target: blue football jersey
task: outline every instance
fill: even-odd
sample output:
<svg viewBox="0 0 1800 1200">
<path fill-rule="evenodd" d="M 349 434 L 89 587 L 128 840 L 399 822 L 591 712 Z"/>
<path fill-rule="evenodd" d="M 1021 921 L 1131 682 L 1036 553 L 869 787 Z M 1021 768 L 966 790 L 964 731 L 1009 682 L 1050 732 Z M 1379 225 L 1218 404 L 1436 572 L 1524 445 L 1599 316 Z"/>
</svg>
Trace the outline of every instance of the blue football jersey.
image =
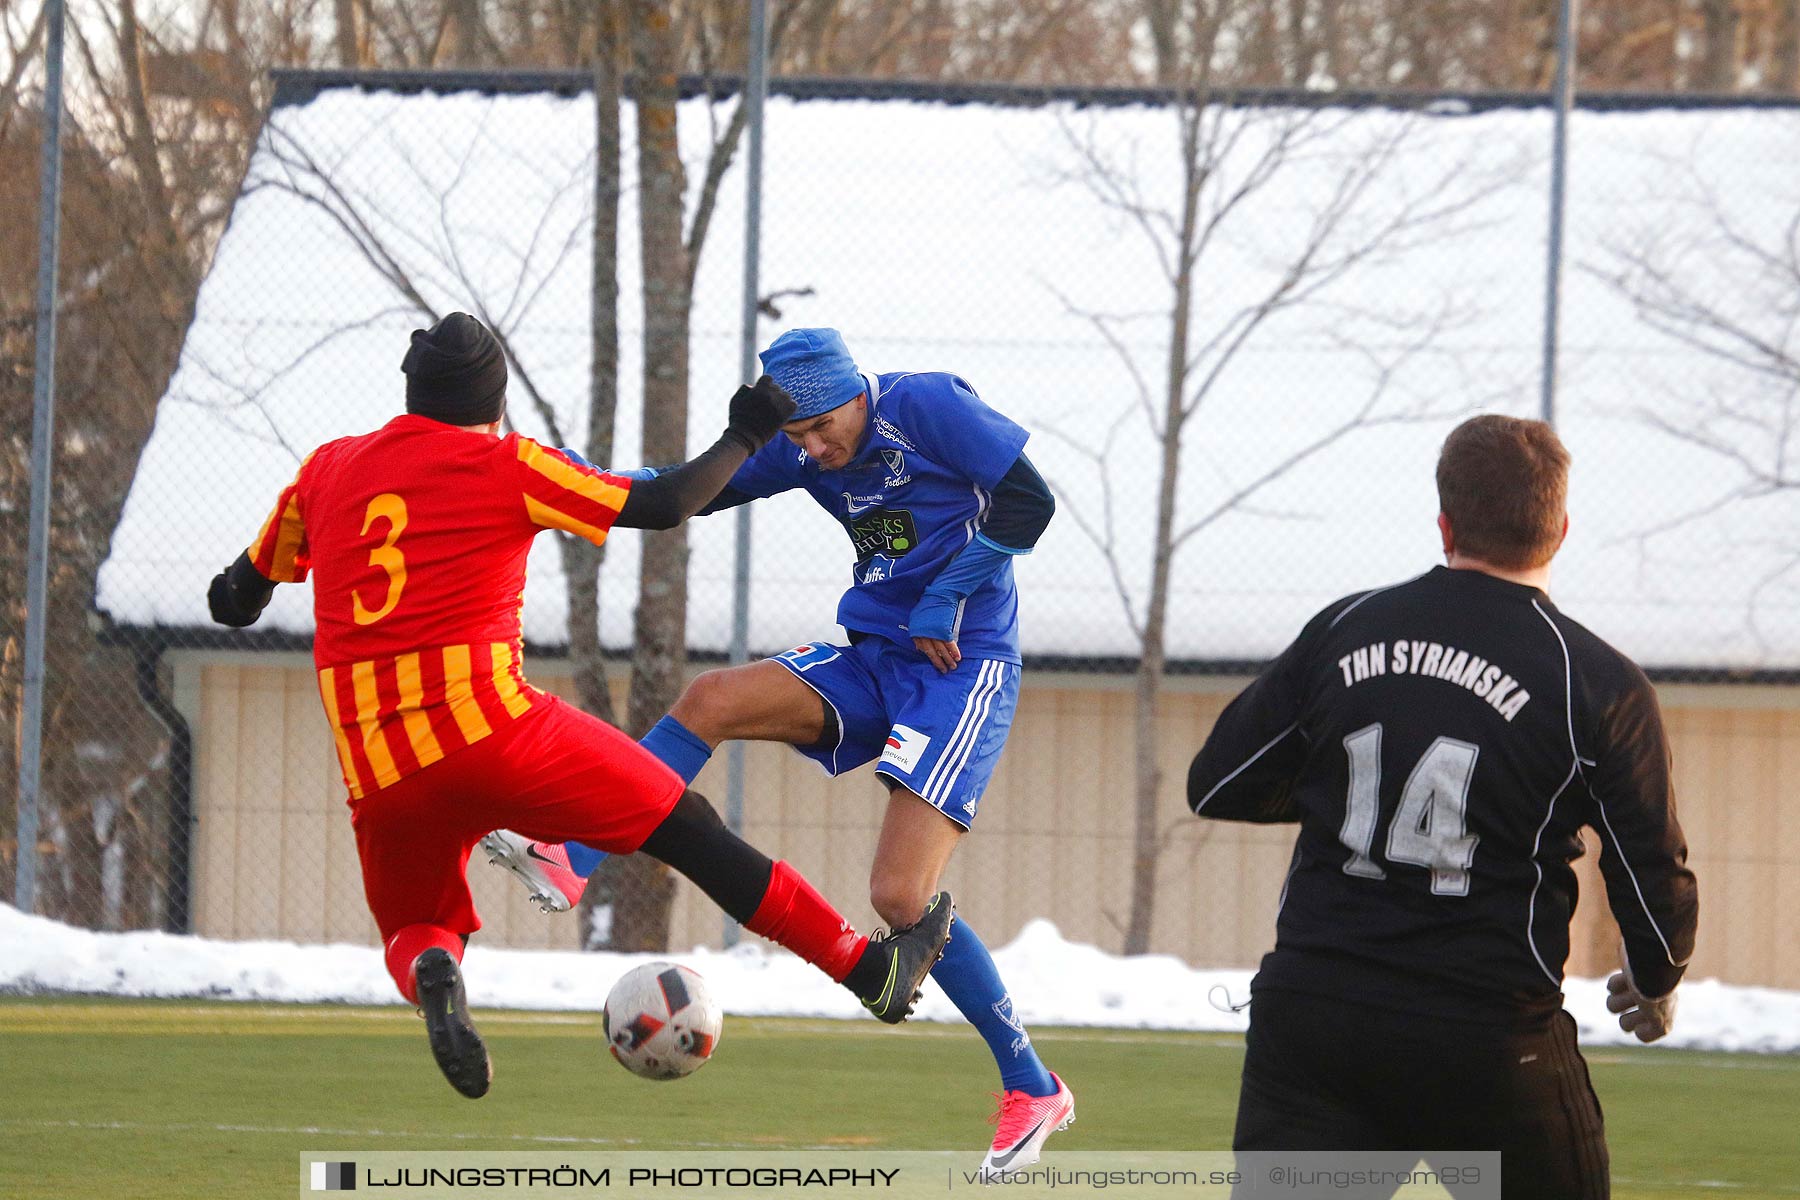
<svg viewBox="0 0 1800 1200">
<path fill-rule="evenodd" d="M 760 498 L 802 487 L 846 529 L 855 553 L 851 586 L 840 602 L 837 621 L 848 630 L 874 634 L 911 647 L 906 623 L 912 610 L 937 574 L 973 539 L 985 519 L 992 489 L 1016 462 L 1029 436 L 1025 429 L 985 404 L 965 380 L 946 373 L 894 373 L 869 377 L 870 422 L 862 451 L 842 470 L 823 471 L 792 441 L 779 435 L 738 469 L 729 487 L 747 497 Z M 1018 663 L 1017 595 L 1010 562 L 965 601 L 957 642 L 964 655 Z"/>
</svg>

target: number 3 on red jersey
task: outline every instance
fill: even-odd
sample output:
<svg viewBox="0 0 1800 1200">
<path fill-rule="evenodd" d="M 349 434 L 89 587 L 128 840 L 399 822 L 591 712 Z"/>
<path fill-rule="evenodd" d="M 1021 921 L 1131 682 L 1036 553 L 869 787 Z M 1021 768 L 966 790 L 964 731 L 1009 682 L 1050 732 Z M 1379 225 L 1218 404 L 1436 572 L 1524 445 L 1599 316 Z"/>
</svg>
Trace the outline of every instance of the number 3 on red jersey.
<svg viewBox="0 0 1800 1200">
<path fill-rule="evenodd" d="M 366 607 L 359 592 L 352 588 L 353 617 L 356 624 L 365 626 L 373 624 L 390 614 L 398 604 L 407 579 L 406 561 L 403 552 L 395 545 L 407 525 L 408 515 L 404 499 L 395 493 L 383 493 L 373 498 L 366 508 L 361 533 L 367 535 L 377 520 L 386 520 L 388 524 L 386 536 L 382 544 L 370 550 L 367 563 L 386 572 L 386 594 L 379 608 L 372 610 Z"/>
</svg>

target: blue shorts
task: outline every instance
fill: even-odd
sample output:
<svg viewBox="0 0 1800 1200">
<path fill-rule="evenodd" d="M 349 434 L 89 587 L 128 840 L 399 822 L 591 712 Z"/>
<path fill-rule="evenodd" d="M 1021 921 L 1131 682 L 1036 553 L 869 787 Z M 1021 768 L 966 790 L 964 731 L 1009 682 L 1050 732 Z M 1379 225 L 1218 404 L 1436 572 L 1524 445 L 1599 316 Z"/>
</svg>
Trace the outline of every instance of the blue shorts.
<svg viewBox="0 0 1800 1200">
<path fill-rule="evenodd" d="M 878 759 L 877 774 L 916 793 L 962 827 L 968 828 L 1001 754 L 1017 707 L 1021 667 L 1001 660 L 965 658 L 952 673 L 942 674 L 921 652 L 872 635 L 848 647 L 812 642 L 773 658 L 814 689 L 835 712 L 840 736 L 835 744 L 795 748 L 836 776 Z"/>
</svg>

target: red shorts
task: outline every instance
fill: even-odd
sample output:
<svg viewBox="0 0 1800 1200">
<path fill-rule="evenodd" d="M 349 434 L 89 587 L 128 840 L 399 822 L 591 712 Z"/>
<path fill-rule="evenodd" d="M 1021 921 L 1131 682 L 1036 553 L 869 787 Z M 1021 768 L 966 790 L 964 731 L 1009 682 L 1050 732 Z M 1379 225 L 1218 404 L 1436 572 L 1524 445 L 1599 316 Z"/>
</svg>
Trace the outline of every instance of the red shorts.
<svg viewBox="0 0 1800 1200">
<path fill-rule="evenodd" d="M 505 827 L 533 840 L 553 843 L 574 840 L 617 855 L 634 852 L 662 822 L 686 790 L 680 777 L 618 729 L 556 698 L 546 695 L 527 713 L 490 736 L 388 786 L 349 801 L 368 903 L 385 943 L 404 926 L 427 923 L 464 936 L 481 928 L 466 878 L 469 856 L 480 838 Z"/>
</svg>

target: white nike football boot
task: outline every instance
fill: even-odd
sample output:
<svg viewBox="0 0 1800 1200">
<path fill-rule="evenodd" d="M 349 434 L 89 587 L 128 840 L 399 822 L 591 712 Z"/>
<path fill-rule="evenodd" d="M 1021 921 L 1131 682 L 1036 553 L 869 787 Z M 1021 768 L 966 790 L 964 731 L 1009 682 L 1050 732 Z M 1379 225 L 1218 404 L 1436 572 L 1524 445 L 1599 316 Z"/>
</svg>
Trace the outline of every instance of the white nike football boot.
<svg viewBox="0 0 1800 1200">
<path fill-rule="evenodd" d="M 1031 1166 L 1038 1161 L 1043 1144 L 1051 1134 L 1067 1128 L 1076 1119 L 1072 1090 L 1052 1072 L 1058 1090 L 1046 1097 L 1034 1097 L 1020 1090 L 1012 1090 L 996 1097 L 1000 1106 L 992 1119 L 998 1126 L 992 1146 L 982 1164 L 982 1176 L 987 1179 L 996 1179 Z"/>
<path fill-rule="evenodd" d="M 482 838 L 480 845 L 492 864 L 505 867 L 525 884 L 532 900 L 536 901 L 544 912 L 564 912 L 573 907 L 588 882 L 572 870 L 565 847 L 530 841 L 509 830 L 497 830 Z"/>
</svg>

